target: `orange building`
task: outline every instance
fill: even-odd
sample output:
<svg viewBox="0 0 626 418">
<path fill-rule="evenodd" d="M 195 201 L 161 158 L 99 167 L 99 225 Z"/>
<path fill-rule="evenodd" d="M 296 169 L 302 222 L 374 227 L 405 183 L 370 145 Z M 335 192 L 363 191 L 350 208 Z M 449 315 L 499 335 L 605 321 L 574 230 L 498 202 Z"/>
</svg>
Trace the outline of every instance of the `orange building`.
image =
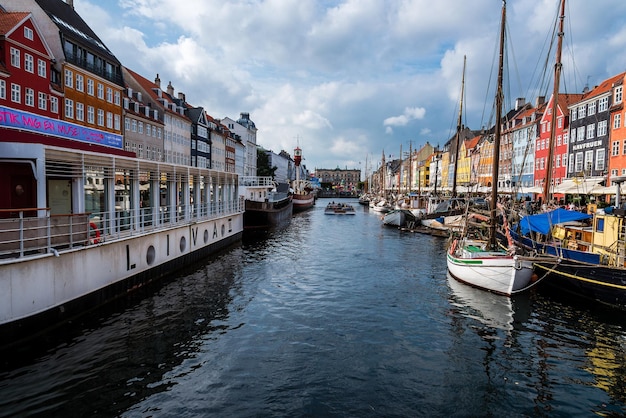
<svg viewBox="0 0 626 418">
<path fill-rule="evenodd" d="M 624 111 L 623 98 L 624 77 L 614 83 L 612 95 L 613 95 L 612 105 L 610 108 L 610 113 L 609 136 L 610 140 L 609 167 L 609 181 L 613 177 L 626 175 L 626 112 Z"/>
</svg>

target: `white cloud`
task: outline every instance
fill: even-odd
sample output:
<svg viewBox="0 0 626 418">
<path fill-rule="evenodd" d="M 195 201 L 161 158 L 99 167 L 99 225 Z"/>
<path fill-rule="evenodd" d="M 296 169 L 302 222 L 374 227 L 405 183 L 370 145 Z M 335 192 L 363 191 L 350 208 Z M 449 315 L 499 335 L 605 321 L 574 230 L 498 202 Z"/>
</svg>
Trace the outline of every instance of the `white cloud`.
<svg viewBox="0 0 626 418">
<path fill-rule="evenodd" d="M 423 119 L 425 115 L 426 111 L 424 108 L 405 108 L 403 115 L 389 117 L 384 120 L 383 125 L 386 126 L 406 126 L 410 121 L 418 119 Z"/>
</svg>

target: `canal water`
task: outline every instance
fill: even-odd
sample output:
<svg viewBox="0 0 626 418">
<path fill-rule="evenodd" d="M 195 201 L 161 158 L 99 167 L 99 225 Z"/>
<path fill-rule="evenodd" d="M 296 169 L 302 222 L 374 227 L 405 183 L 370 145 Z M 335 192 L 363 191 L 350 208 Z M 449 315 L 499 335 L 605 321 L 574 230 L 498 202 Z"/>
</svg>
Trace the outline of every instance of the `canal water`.
<svg viewBox="0 0 626 418">
<path fill-rule="evenodd" d="M 324 216 L 325 199 L 320 199 L 313 210 L 295 215 L 288 228 L 246 238 L 242 244 L 171 277 L 168 281 L 99 310 L 2 353 L 0 373 L 0 416 L 257 417 L 572 416 L 626 415 L 626 321 L 622 313 L 600 311 L 536 292 L 511 299 L 468 288 L 446 277 L 445 239 L 383 227 L 379 215 L 353 202 L 358 212 L 353 216 Z"/>
</svg>

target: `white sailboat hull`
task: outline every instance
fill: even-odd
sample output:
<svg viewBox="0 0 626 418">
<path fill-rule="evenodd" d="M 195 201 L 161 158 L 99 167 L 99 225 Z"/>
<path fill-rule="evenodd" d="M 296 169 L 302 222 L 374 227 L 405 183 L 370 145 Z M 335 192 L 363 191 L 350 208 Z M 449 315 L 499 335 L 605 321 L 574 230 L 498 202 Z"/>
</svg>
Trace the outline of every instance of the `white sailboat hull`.
<svg viewBox="0 0 626 418">
<path fill-rule="evenodd" d="M 447 265 L 450 275 L 457 280 L 478 288 L 509 296 L 527 287 L 531 282 L 533 274 L 533 268 L 532 261 L 498 252 L 467 250 L 470 246 L 474 249 L 478 248 L 471 243 L 453 242 L 465 248 L 458 248 L 453 244 L 447 254 Z"/>
</svg>

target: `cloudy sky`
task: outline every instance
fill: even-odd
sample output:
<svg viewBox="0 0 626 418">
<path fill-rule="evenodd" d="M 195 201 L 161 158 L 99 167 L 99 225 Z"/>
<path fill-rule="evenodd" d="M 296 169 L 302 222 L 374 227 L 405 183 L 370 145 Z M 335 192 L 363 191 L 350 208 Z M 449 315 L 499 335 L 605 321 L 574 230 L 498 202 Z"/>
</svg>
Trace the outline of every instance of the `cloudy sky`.
<svg viewBox="0 0 626 418">
<path fill-rule="evenodd" d="M 301 146 L 307 168 L 364 168 L 378 162 L 384 149 L 387 158 L 429 143 L 441 146 L 453 135 L 458 118 L 464 55 L 467 59 L 463 122 L 474 130 L 492 123 L 494 67 L 502 2 L 496 0 L 147 0 L 74 0 L 75 8 L 124 65 L 152 80 L 158 72 L 163 83 L 171 82 L 177 92 L 184 92 L 189 103 L 203 107 L 215 118 L 238 118 L 240 112 L 249 112 L 258 129 L 258 144 L 277 152 Z M 575 93 L 626 70 L 626 0 L 570 0 L 566 8 L 562 92 Z M 533 102 L 538 95 L 550 96 L 555 52 L 550 50 L 558 8 L 557 0 L 509 0 L 507 8 L 507 58 L 506 95 L 510 107 L 517 96 Z"/>
</svg>

